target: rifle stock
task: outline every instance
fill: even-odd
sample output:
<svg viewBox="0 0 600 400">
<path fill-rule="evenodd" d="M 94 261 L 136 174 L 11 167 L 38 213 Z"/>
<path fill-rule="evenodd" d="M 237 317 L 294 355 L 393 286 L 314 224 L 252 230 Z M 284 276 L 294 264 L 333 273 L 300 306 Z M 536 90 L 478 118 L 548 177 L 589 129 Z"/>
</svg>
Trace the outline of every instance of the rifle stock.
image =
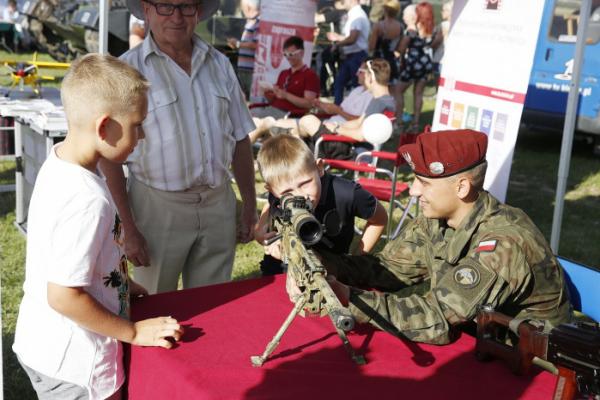
<svg viewBox="0 0 600 400">
<path fill-rule="evenodd" d="M 535 357 L 554 364 L 558 371 L 558 377 L 553 398 L 555 400 L 572 400 L 581 396 L 600 396 L 600 329 L 597 324 L 581 322 L 574 324 L 562 324 L 547 333 L 543 331 L 543 326 L 537 326 L 526 321 L 517 320 L 498 312 L 494 311 L 492 307 L 484 306 L 479 309 L 477 316 L 477 334 L 476 355 L 479 360 L 486 360 L 492 357 L 499 358 L 507 362 L 513 372 L 520 375 L 528 373 Z M 509 327 L 518 334 L 518 344 L 514 346 L 504 343 Z"/>
</svg>

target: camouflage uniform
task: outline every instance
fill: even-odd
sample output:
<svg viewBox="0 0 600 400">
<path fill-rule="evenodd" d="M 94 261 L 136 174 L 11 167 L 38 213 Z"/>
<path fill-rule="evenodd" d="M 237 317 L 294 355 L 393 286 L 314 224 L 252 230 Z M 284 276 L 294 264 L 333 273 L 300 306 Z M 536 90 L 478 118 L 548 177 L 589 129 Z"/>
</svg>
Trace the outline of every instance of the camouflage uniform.
<svg viewBox="0 0 600 400">
<path fill-rule="evenodd" d="M 378 256 L 345 256 L 342 261 L 325 256 L 325 261 L 330 272 L 342 282 L 352 286 L 373 287 L 385 293 L 363 291 L 352 287 L 349 309 L 359 322 L 369 322 L 385 330 L 405 336 L 414 341 L 443 344 L 452 340 L 452 326 L 474 319 L 478 305 L 489 304 L 507 315 L 544 320 L 551 326 L 568 321 L 572 314 L 562 270 L 542 234 L 523 211 L 503 204 L 486 192 L 481 192 L 471 212 L 456 231 L 446 225 L 443 220 L 429 219 L 421 215 L 405 227 L 400 237 L 389 243 Z"/>
</svg>

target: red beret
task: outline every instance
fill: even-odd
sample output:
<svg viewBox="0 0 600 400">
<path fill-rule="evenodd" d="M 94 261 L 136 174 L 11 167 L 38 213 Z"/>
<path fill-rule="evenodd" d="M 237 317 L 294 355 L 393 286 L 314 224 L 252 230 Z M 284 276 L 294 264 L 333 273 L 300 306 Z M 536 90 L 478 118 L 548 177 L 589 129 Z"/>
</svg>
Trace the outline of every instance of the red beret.
<svg viewBox="0 0 600 400">
<path fill-rule="evenodd" d="M 466 129 L 423 133 L 418 136 L 415 143 L 401 146 L 398 150 L 417 175 L 433 178 L 447 177 L 469 169 L 483 162 L 485 158 L 487 147 L 487 136 L 482 132 Z"/>
</svg>

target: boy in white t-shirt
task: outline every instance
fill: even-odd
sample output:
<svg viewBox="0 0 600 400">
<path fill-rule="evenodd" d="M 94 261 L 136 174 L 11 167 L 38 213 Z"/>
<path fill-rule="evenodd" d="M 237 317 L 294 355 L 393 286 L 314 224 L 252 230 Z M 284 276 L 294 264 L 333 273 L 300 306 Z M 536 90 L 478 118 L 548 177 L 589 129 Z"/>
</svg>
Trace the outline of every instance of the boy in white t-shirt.
<svg viewBox="0 0 600 400">
<path fill-rule="evenodd" d="M 123 163 L 143 136 L 142 123 L 146 116 L 148 83 L 138 71 L 112 56 L 89 54 L 74 62 L 62 83 L 61 96 L 68 122 L 68 134 L 64 142 L 54 146 L 37 177 L 29 208 L 26 271 L 24 294 L 20 307 L 13 348 L 40 398 L 49 399 L 120 399 L 124 374 L 121 342 L 150 346 L 172 347 L 172 340 L 179 340 L 183 332 L 177 321 L 167 316 L 136 322 L 129 322 L 129 297 L 147 294 L 144 288 L 129 279 L 126 259 L 122 246 L 122 232 L 115 206 L 105 182 L 96 169 L 100 157 L 116 163 Z"/>
</svg>

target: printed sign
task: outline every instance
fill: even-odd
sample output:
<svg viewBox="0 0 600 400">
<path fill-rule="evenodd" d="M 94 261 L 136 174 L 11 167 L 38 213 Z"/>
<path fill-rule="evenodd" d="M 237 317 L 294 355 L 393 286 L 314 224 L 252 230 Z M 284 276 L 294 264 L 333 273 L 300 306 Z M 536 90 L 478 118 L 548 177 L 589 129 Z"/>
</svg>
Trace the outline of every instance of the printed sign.
<svg viewBox="0 0 600 400">
<path fill-rule="evenodd" d="M 304 58 L 305 64 L 310 66 L 314 34 L 314 17 L 316 10 L 316 0 L 262 0 L 261 9 L 258 42 L 258 46 L 256 50 L 252 86 L 250 96 L 252 102 L 263 101 L 262 92 L 265 85 L 258 82 L 264 81 L 270 84 L 275 84 L 280 72 L 291 67 L 283 55 L 283 44 L 289 36 L 300 36 L 304 41 Z"/>
<path fill-rule="evenodd" d="M 489 139 L 487 155 L 488 169 L 484 187 L 501 201 L 505 201 L 511 164 L 534 55 L 544 4 L 544 0 L 454 0 L 451 28 L 445 46 L 445 54 L 441 73 L 433 122 L 433 131 L 464 128 L 477 129 L 487 134 Z"/>
</svg>

